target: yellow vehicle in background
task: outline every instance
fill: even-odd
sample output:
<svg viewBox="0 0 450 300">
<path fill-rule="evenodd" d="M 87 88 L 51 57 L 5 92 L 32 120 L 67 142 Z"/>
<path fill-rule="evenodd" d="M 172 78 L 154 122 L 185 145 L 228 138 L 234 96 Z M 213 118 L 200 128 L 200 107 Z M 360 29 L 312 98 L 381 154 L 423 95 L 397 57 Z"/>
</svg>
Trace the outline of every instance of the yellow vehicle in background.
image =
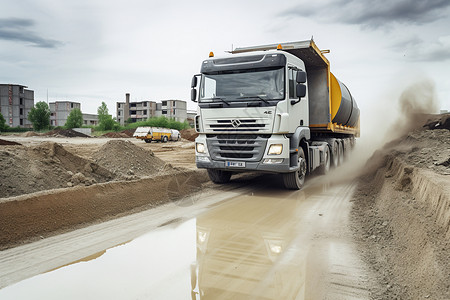
<svg viewBox="0 0 450 300">
<path fill-rule="evenodd" d="M 135 138 L 144 140 L 147 144 L 153 141 L 160 141 L 164 143 L 170 140 L 175 141 L 182 139 L 180 133 L 178 130 L 163 128 L 155 127 L 137 127 L 133 136 Z"/>
</svg>

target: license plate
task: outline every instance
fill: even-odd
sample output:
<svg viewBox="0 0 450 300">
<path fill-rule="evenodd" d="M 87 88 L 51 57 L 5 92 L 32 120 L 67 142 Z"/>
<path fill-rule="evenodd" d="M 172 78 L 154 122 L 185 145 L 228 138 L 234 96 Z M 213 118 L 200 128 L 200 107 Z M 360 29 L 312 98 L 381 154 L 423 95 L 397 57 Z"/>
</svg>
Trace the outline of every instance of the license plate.
<svg viewBox="0 0 450 300">
<path fill-rule="evenodd" d="M 241 168 L 245 167 L 245 162 L 230 161 L 226 161 L 226 167 L 237 167 Z"/>
</svg>

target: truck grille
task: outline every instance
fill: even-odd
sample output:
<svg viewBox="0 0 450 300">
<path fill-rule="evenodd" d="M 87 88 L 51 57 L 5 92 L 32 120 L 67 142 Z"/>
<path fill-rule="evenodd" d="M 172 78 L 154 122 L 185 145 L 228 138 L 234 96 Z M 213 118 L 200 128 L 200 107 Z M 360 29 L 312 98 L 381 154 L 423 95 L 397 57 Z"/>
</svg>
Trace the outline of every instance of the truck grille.
<svg viewBox="0 0 450 300">
<path fill-rule="evenodd" d="M 258 161 L 262 158 L 268 139 L 271 135 L 213 135 L 207 134 L 207 145 L 211 156 L 213 160 L 226 160 L 231 159 L 251 161 Z"/>
<path fill-rule="evenodd" d="M 224 119 L 222 120 L 216 120 L 206 121 L 206 130 L 210 132 L 261 132 L 265 130 L 271 130 L 269 125 L 270 119 Z"/>
</svg>

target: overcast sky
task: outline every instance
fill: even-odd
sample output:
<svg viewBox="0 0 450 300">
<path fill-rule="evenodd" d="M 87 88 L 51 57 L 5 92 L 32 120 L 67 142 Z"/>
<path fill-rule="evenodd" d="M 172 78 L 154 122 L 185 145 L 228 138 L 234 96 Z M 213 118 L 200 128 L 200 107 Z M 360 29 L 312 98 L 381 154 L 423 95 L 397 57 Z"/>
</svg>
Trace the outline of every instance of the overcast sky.
<svg viewBox="0 0 450 300">
<path fill-rule="evenodd" d="M 190 109 L 195 109 L 195 103 L 190 102 L 190 83 L 192 75 L 199 72 L 201 62 L 212 51 L 219 56 L 235 47 L 305 40 L 313 37 L 319 48 L 332 50 L 327 56 L 331 63 L 331 71 L 349 87 L 364 115 L 372 115 L 382 119 L 384 111 L 396 109 L 396 101 L 404 89 L 413 84 L 430 90 L 425 94 L 435 96 L 442 109 L 450 109 L 450 0 L 409 1 L 405 0 L 353 0 L 237 1 L 191 1 L 117 0 L 113 1 L 89 0 L 66 1 L 44 0 L 2 1 L 0 15 L 0 83 L 22 84 L 35 91 L 35 102 L 47 100 L 51 101 L 66 100 L 81 102 L 82 112 L 95 113 L 102 100 L 106 102 L 110 112 L 115 116 L 116 101 L 125 101 L 125 93 L 131 93 L 131 101 L 179 99 L 188 101 Z"/>
</svg>

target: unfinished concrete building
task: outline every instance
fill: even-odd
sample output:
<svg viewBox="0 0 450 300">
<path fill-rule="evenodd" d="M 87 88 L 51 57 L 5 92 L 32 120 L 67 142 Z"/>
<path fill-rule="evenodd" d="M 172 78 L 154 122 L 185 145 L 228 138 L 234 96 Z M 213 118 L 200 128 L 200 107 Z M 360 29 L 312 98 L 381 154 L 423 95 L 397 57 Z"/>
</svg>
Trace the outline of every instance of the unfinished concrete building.
<svg viewBox="0 0 450 300">
<path fill-rule="evenodd" d="M 14 84 L 0 84 L 0 112 L 3 116 L 6 121 L 6 125 L 13 127 L 32 128 L 32 123 L 28 119 L 28 114 L 34 106 L 34 91 L 27 89 L 27 86 Z"/>
</svg>

